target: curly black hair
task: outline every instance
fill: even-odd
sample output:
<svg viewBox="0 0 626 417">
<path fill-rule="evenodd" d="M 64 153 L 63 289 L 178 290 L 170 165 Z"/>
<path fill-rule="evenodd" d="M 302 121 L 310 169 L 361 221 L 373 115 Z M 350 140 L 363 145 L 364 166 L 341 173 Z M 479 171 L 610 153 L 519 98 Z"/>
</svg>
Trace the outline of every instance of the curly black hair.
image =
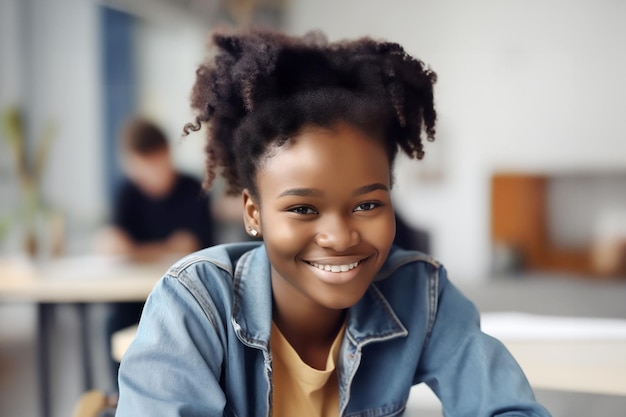
<svg viewBox="0 0 626 417">
<path fill-rule="evenodd" d="M 191 95 L 191 104 L 196 113 L 195 122 L 184 126 L 184 135 L 200 129 L 203 122 L 209 122 L 205 187 L 209 188 L 219 169 L 227 182 L 227 193 L 236 194 L 246 187 L 256 196 L 255 176 L 270 145 L 282 145 L 306 126 L 331 127 L 342 120 L 381 140 L 387 151 L 391 166 L 399 148 L 411 157 L 421 159 L 424 155 L 422 135 L 433 141 L 435 134 L 436 113 L 433 98 L 433 87 L 437 75 L 417 59 L 411 56 L 398 44 L 366 37 L 355 40 L 330 43 L 321 32 L 311 32 L 302 37 L 294 37 L 278 32 L 260 29 L 253 29 L 243 32 L 218 31 L 212 34 L 211 47 L 217 49 L 217 53 L 198 67 Z"/>
</svg>

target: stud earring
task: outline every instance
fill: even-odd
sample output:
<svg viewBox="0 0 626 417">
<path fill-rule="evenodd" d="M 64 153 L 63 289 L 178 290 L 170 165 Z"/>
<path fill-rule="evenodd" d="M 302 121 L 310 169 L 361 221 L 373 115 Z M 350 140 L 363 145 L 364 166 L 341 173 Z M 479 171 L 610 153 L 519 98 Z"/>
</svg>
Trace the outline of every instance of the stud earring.
<svg viewBox="0 0 626 417">
<path fill-rule="evenodd" d="M 257 237 L 259 233 L 256 229 L 252 228 L 247 229 L 249 230 L 249 234 L 253 237 Z"/>
</svg>

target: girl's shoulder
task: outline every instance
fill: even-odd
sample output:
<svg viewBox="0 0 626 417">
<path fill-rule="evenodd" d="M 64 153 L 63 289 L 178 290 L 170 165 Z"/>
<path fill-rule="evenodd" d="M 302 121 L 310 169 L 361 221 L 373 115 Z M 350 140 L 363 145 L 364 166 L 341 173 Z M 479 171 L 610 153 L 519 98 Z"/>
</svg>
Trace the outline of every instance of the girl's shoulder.
<svg viewBox="0 0 626 417">
<path fill-rule="evenodd" d="M 208 297 L 212 298 L 219 297 L 232 293 L 232 289 L 237 277 L 241 275 L 242 270 L 255 270 L 258 258 L 264 259 L 258 253 L 262 248 L 260 242 L 244 242 L 215 245 L 195 252 L 184 257 L 171 266 L 167 272 L 166 277 L 174 280 L 185 287 L 197 298 L 203 298 Z"/>
<path fill-rule="evenodd" d="M 411 250 L 407 250 L 394 245 L 391 249 L 386 261 L 383 265 L 375 281 L 379 281 L 406 275 L 414 276 L 422 273 L 427 274 L 437 272 L 443 265 L 431 255 L 419 251 Z"/>
<path fill-rule="evenodd" d="M 182 276 L 181 275 L 197 268 L 210 267 L 217 268 L 233 276 L 237 266 L 245 254 L 261 246 L 261 242 L 239 242 L 237 243 L 231 243 L 214 245 L 185 256 L 169 268 L 168 275 L 176 277 Z"/>
<path fill-rule="evenodd" d="M 260 242 L 245 242 L 216 245 L 185 256 L 169 268 L 162 280 L 162 285 L 156 287 L 156 291 L 190 294 L 211 316 L 218 312 L 225 317 L 232 307 L 234 288 L 242 270 L 254 270 L 255 258 L 259 258 Z"/>
</svg>

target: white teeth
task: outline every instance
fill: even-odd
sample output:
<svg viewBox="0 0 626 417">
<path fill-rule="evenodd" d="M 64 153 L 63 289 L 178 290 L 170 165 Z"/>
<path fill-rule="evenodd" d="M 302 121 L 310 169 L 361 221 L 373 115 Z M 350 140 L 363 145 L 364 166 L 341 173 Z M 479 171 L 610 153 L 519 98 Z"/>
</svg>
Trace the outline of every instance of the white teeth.
<svg viewBox="0 0 626 417">
<path fill-rule="evenodd" d="M 313 262 L 309 262 L 310 264 L 311 265 L 321 270 L 332 272 L 346 272 L 357 267 L 359 263 L 358 261 L 353 263 L 341 265 L 330 265 L 326 264 L 326 265 Z"/>
</svg>

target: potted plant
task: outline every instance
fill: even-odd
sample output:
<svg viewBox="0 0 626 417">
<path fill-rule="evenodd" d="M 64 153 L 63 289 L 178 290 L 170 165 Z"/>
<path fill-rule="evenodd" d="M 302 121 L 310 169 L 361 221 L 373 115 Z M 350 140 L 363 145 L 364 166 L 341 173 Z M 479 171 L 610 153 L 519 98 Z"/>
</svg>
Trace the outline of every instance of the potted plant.
<svg viewBox="0 0 626 417">
<path fill-rule="evenodd" d="M 17 108 L 9 108 L 3 112 L 1 120 L 2 135 L 12 155 L 13 163 L 20 193 L 20 202 L 11 215 L 0 227 L 6 229 L 10 227 L 21 226 L 23 246 L 24 251 L 31 256 L 37 256 L 42 249 L 41 234 L 42 225 L 49 245 L 47 249 L 56 255 L 60 250 L 60 232 L 58 223 L 60 218 L 44 203 L 41 191 L 41 182 L 53 139 L 55 130 L 52 122 L 47 125 L 42 135 L 30 152 L 26 142 L 23 113 Z"/>
</svg>

